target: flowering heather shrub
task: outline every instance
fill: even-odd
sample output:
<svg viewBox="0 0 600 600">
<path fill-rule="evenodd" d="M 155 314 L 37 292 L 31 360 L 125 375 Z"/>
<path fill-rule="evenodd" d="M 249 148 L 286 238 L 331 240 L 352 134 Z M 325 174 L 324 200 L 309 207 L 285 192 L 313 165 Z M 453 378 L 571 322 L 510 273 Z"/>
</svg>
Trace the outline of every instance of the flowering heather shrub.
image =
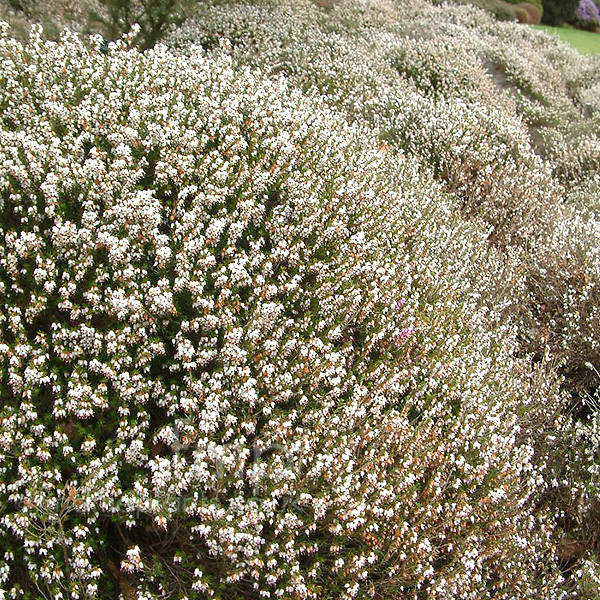
<svg viewBox="0 0 600 600">
<path fill-rule="evenodd" d="M 563 373 L 575 387 L 579 387 L 578 374 L 587 360 L 598 366 L 596 303 L 600 282 L 595 253 L 598 243 L 595 220 L 582 227 L 573 223 L 583 218 L 563 203 L 566 196 L 598 175 L 600 156 L 598 117 L 600 72 L 597 58 L 583 57 L 545 34 L 499 22 L 472 6 L 433 6 L 427 3 L 383 2 L 344 2 L 332 13 L 321 13 L 310 2 L 279 6 L 269 2 L 199 11 L 197 19 L 173 35 L 171 42 L 186 50 L 186 40 L 198 40 L 208 49 L 224 38 L 231 42 L 235 60 L 289 76 L 299 86 L 316 92 L 351 121 L 358 119 L 371 124 L 391 150 L 414 157 L 424 169 L 429 169 L 455 201 L 456 209 L 483 221 L 495 246 L 516 256 L 513 269 L 526 268 L 524 286 L 529 291 L 519 304 L 521 334 L 526 350 L 540 355 L 549 343 L 557 360 L 567 360 Z M 551 290 L 552 302 L 540 303 L 539 285 Z M 588 386 L 598 382 L 585 368 Z M 562 333 L 550 336 L 545 333 L 557 329 Z M 586 268 L 585 278 L 575 273 Z M 556 267 L 557 260 L 567 267 Z"/>
<path fill-rule="evenodd" d="M 594 0 L 580 0 L 579 5 L 575 14 L 577 19 L 582 22 L 586 23 L 593 22 L 600 22 L 600 12 Z"/>
<path fill-rule="evenodd" d="M 207 57 L 199 47 L 181 57 L 161 46 L 143 55 L 120 42 L 105 56 L 66 33 L 59 43 L 44 43 L 36 32 L 26 47 L 3 36 L 0 46 L 2 241 L 0 248 L 2 409 L 0 431 L 3 506 L 0 523 L 3 552 L 1 588 L 4 597 L 89 598 L 318 597 L 511 598 L 522 594 L 553 598 L 560 579 L 554 568 L 551 523 L 532 503 L 543 481 L 527 431 L 538 399 L 531 392 L 528 359 L 518 357 L 513 329 L 501 322 L 502 307 L 512 301 L 497 280 L 510 281 L 501 257 L 487 249 L 486 235 L 454 212 L 452 201 L 410 160 L 389 152 L 370 129 L 353 124 L 314 95 L 305 96 L 280 78 L 239 66 L 220 50 Z"/>
<path fill-rule="evenodd" d="M 506 268 L 512 275 L 513 308 L 522 349 L 539 357 L 549 355 L 566 379 L 562 387 L 575 396 L 598 385 L 597 375 L 586 364 L 598 365 L 600 271 L 598 261 L 597 195 L 600 148 L 598 143 L 600 95 L 598 57 L 583 57 L 547 36 L 509 24 L 497 23 L 482 12 L 469 7 L 433 7 L 427 3 L 383 2 L 376 3 L 344 2 L 326 16 L 299 2 L 297 8 L 271 6 L 233 7 L 199 13 L 197 22 L 172 37 L 185 51 L 185 38 L 201 41 L 207 48 L 223 37 L 231 40 L 237 62 L 285 73 L 301 88 L 315 91 L 351 121 L 359 119 L 372 125 L 390 152 L 415 159 L 440 182 L 456 210 L 473 219 L 486 231 L 492 244 L 506 254 Z M 579 483 L 573 483 L 573 493 L 547 495 L 556 514 L 576 513 L 583 527 L 572 529 L 572 520 L 560 521 L 566 536 L 594 530 L 598 492 L 581 496 Z M 581 554 L 561 563 L 569 570 L 568 592 L 576 597 L 594 597 L 595 560 Z M 565 444 L 577 447 L 580 456 L 593 456 L 597 437 L 589 426 L 578 431 L 566 425 L 560 434 Z M 538 457 L 556 465 L 564 464 L 552 441 L 539 449 Z M 566 482 L 585 481 L 587 477 L 568 464 L 562 478 Z M 536 437 L 545 429 L 553 440 L 554 422 L 540 417 Z M 586 534 L 582 547 L 598 549 L 598 539 Z"/>
<path fill-rule="evenodd" d="M 110 46 L 107 57 L 67 32 L 58 43 L 43 42 L 37 31 L 27 45 L 0 39 L 0 196 L 2 204 L 0 258 L 0 496 L 0 595 L 29 598 L 439 598 L 592 598 L 598 578 L 598 419 L 570 419 L 555 365 L 560 364 L 568 392 L 597 385 L 598 349 L 598 74 L 593 59 L 581 58 L 548 37 L 499 23 L 472 7 L 435 7 L 423 2 L 348 0 L 323 13 L 308 1 L 287 3 L 201 7 L 194 22 L 151 51 L 140 53 L 128 45 L 136 36 Z M 584 549 L 568 554 L 567 533 Z M 564 138 L 586 149 L 578 156 Z"/>
</svg>

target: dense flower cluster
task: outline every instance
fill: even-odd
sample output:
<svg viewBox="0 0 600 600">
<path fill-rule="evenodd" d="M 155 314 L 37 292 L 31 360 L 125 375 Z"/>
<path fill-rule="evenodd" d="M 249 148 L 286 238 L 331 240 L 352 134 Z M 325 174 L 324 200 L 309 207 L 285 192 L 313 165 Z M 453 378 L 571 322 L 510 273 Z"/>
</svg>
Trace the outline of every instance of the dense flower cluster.
<svg viewBox="0 0 600 600">
<path fill-rule="evenodd" d="M 562 598 L 586 594 L 598 579 L 597 557 L 587 551 L 570 574 L 561 574 L 560 526 L 549 498 L 571 493 L 573 513 L 589 535 L 599 488 L 597 419 L 568 420 L 554 362 L 574 381 L 582 367 L 592 382 L 598 361 L 598 206 L 590 200 L 598 189 L 599 78 L 592 59 L 579 59 L 550 39 L 493 22 L 480 10 L 386 0 L 345 2 L 330 13 L 298 0 L 277 7 L 271 3 L 203 8 L 187 29 L 174 33 L 167 45 L 140 54 L 124 41 L 111 45 L 106 56 L 68 32 L 55 44 L 34 33 L 25 46 L 3 35 L 0 41 L 0 194 L 2 205 L 0 255 L 0 495 L 0 598 L 191 598 Z M 546 60 L 531 65 L 510 49 L 516 41 Z M 573 452 L 573 460 L 551 461 L 557 440 Z M 578 158 L 559 139 L 567 134 L 583 144 Z"/>
<path fill-rule="evenodd" d="M 598 57 L 583 57 L 546 36 L 512 24 L 496 23 L 487 15 L 470 7 L 433 6 L 417 2 L 354 2 L 337 6 L 334 15 L 281 8 L 238 7 L 200 14 L 196 23 L 172 36 L 183 47 L 190 36 L 210 47 L 216 36 L 231 39 L 237 60 L 277 72 L 284 71 L 302 88 L 316 91 L 352 121 L 358 118 L 371 124 L 389 151 L 416 158 L 441 184 L 458 209 L 488 232 L 490 242 L 506 256 L 506 271 L 514 275 L 506 285 L 515 301 L 505 310 L 518 325 L 522 350 L 554 361 L 565 380 L 563 387 L 573 398 L 567 409 L 573 411 L 580 393 L 586 394 L 598 386 L 600 281 L 598 207 L 600 155 L 600 86 Z M 538 460 L 552 463 L 565 487 L 556 488 L 549 477 L 546 482 L 552 489 L 541 502 L 551 501 L 567 538 L 576 537 L 580 548 L 598 548 L 599 538 L 595 524 L 600 516 L 596 471 L 564 460 L 558 447 L 575 447 L 584 465 L 595 465 L 598 432 L 577 420 L 558 424 L 552 422 L 556 404 L 546 399 L 547 413 L 530 432 L 540 440 Z M 570 578 L 566 589 L 579 597 L 593 596 L 597 557 L 580 569 L 573 567 L 585 554 L 559 552 Z M 575 573 L 587 573 L 587 584 L 575 580 Z M 242 35 L 235 23 L 242 23 L 248 35 Z"/>
<path fill-rule="evenodd" d="M 458 208 L 484 220 L 497 247 L 509 246 L 521 255 L 516 262 L 528 267 L 526 286 L 533 290 L 519 302 L 523 335 L 530 339 L 528 350 L 537 353 L 549 342 L 556 357 L 568 360 L 563 373 L 575 379 L 587 360 L 599 366 L 597 309 L 600 285 L 597 257 L 599 242 L 596 221 L 589 219 L 590 187 L 597 180 L 600 163 L 599 117 L 600 113 L 600 83 L 597 57 L 582 57 L 545 35 L 508 23 L 496 23 L 489 15 L 472 7 L 438 7 L 423 3 L 382 2 L 342 4 L 335 12 L 336 19 L 315 10 L 268 6 L 238 6 L 202 12 L 197 21 L 173 35 L 173 42 L 185 47 L 185 39 L 201 40 L 207 48 L 224 37 L 230 40 L 239 63 L 259 65 L 270 72 L 286 72 L 300 87 L 320 92 L 334 107 L 371 124 L 392 150 L 415 156 L 455 198 Z M 555 322 L 563 333 L 550 340 L 539 332 L 556 329 Z M 570 197 L 585 195 L 583 210 L 574 208 Z M 540 298 L 552 298 L 545 310 L 539 311 Z"/>
<path fill-rule="evenodd" d="M 594 0 L 581 0 L 577 9 L 576 13 L 576 17 L 579 21 L 586 22 L 600 22 L 600 11 Z"/>
</svg>

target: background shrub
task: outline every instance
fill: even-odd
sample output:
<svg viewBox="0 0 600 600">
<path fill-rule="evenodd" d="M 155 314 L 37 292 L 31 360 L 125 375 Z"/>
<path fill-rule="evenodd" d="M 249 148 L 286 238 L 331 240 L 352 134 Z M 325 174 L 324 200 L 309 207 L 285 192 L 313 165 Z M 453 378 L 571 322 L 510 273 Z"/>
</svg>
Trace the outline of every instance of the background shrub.
<svg viewBox="0 0 600 600">
<path fill-rule="evenodd" d="M 142 50 L 152 47 L 165 33 L 171 26 L 181 24 L 191 11 L 197 0 L 98 0 L 101 10 L 97 11 L 91 11 L 89 17 L 92 23 L 98 23 L 108 39 L 114 40 L 131 30 L 135 23 L 139 28 L 135 41 Z"/>
<path fill-rule="evenodd" d="M 579 4 L 579 0 L 543 0 L 543 22 L 552 25 L 561 25 L 565 23 L 573 23 L 575 19 L 575 15 Z"/>
<path fill-rule="evenodd" d="M 139 26 L 135 42 L 141 50 L 152 47 L 166 32 L 170 27 L 181 23 L 193 12 L 198 0 L 82 0 L 78 2 L 67 0 L 3 0 L 0 4 L 0 18 L 11 23 L 13 36 L 17 32 L 22 39 L 26 39 L 31 25 L 37 23 L 43 26 L 44 35 L 48 38 L 56 40 L 64 27 L 81 32 L 101 34 L 108 40 L 112 41 L 131 31 L 134 24 Z"/>
<path fill-rule="evenodd" d="M 600 23 L 600 11 L 593 0 L 581 0 L 577 9 L 575 16 L 578 23 L 582 28 L 595 30 Z"/>
<path fill-rule="evenodd" d="M 542 0 L 532 0 L 528 1 L 516 0 L 505 0 L 510 4 L 514 4 L 517 14 L 522 13 L 523 15 L 521 22 L 530 23 L 540 23 L 543 12 Z"/>
</svg>

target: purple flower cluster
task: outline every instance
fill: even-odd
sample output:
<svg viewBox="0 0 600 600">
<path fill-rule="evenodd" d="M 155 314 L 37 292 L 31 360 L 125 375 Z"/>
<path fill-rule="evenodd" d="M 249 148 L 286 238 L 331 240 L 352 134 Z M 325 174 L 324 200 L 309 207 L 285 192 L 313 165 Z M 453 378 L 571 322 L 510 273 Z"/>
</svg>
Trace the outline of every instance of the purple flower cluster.
<svg viewBox="0 0 600 600">
<path fill-rule="evenodd" d="M 581 0 L 578 8 L 576 12 L 576 16 L 578 20 L 588 23 L 591 22 L 600 22 L 600 11 L 594 0 Z"/>
</svg>

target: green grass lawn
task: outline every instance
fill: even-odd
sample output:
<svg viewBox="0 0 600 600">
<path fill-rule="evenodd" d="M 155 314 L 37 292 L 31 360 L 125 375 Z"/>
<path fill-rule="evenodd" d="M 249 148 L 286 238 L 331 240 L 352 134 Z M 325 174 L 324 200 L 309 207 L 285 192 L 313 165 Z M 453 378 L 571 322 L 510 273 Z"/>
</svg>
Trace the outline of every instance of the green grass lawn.
<svg viewBox="0 0 600 600">
<path fill-rule="evenodd" d="M 548 25 L 531 25 L 535 28 L 553 34 L 558 35 L 560 39 L 568 43 L 581 53 L 586 54 L 600 53 L 600 34 L 592 32 L 578 30 L 573 28 L 546 26 Z"/>
</svg>

